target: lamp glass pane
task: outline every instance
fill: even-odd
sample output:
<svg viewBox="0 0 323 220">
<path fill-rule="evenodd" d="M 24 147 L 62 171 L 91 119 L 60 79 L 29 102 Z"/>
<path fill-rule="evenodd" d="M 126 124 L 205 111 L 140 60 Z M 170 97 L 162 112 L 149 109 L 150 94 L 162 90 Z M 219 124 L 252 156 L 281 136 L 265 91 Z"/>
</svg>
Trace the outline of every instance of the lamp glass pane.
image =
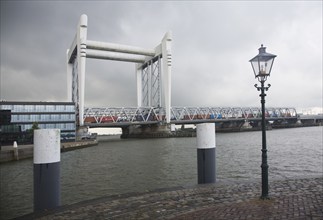
<svg viewBox="0 0 323 220">
<path fill-rule="evenodd" d="M 264 58 L 266 59 L 260 59 L 259 62 L 260 69 L 259 70 L 259 74 L 263 75 L 264 74 L 270 75 L 271 68 L 273 63 L 274 58 L 269 58 L 271 59 Z"/>
<path fill-rule="evenodd" d="M 256 77 L 259 73 L 259 66 L 258 59 L 254 59 L 250 61 L 255 75 Z"/>
</svg>

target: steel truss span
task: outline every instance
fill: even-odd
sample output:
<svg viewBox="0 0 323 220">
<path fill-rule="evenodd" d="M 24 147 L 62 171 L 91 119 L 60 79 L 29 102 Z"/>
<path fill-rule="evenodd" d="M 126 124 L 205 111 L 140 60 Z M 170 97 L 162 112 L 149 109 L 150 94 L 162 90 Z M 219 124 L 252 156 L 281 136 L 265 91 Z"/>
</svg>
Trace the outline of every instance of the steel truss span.
<svg viewBox="0 0 323 220">
<path fill-rule="evenodd" d="M 133 124 L 141 124 L 166 123 L 166 114 L 164 108 L 144 107 L 123 107 L 117 108 L 113 107 L 111 108 L 107 107 L 105 108 L 85 108 L 83 120 L 85 125 L 93 126 L 97 125 L 106 126 L 115 126 Z M 261 108 L 245 107 L 171 107 L 171 116 L 170 123 L 177 124 L 190 124 L 206 122 L 219 121 L 242 120 L 248 121 L 261 120 Z M 266 108 L 265 114 L 267 120 L 296 119 L 298 116 L 295 108 L 287 108 L 284 107 L 280 108 Z"/>
</svg>

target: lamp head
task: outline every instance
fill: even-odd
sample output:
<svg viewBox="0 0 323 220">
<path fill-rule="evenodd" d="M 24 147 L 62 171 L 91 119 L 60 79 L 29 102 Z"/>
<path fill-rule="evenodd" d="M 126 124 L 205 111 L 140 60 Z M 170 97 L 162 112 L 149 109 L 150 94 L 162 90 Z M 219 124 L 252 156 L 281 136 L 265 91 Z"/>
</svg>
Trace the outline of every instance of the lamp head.
<svg viewBox="0 0 323 220">
<path fill-rule="evenodd" d="M 276 55 L 271 54 L 266 52 L 266 47 L 262 47 L 264 46 L 262 44 L 261 47 L 259 49 L 259 54 L 250 60 L 254 73 L 256 79 L 257 77 L 259 81 L 262 82 L 266 81 L 268 76 L 270 76 L 270 75 L 274 60 L 276 56 Z"/>
</svg>

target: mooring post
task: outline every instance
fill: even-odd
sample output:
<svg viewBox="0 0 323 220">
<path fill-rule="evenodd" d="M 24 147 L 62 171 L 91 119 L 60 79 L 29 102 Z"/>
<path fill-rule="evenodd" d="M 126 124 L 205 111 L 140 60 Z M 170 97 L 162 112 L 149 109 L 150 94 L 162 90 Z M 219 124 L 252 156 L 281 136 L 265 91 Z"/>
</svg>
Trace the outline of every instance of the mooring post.
<svg viewBox="0 0 323 220">
<path fill-rule="evenodd" d="M 198 177 L 198 184 L 211 183 L 215 183 L 216 179 L 216 152 L 215 129 L 215 124 L 213 123 L 206 123 L 202 124 L 198 124 L 196 128 L 197 134 L 197 155 Z"/>
<path fill-rule="evenodd" d="M 51 209 L 60 206 L 60 129 L 39 129 L 34 131 L 34 212 L 39 211 Z"/>
<path fill-rule="evenodd" d="M 17 160 L 19 160 L 19 153 L 18 146 L 16 141 L 14 141 L 13 146 L 14 159 Z"/>
</svg>

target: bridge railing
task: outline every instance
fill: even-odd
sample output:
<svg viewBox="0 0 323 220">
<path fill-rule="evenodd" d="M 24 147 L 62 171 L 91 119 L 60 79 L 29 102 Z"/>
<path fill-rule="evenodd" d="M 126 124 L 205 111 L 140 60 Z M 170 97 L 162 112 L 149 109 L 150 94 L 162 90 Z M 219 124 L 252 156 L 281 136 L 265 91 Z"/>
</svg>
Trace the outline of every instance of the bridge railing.
<svg viewBox="0 0 323 220">
<path fill-rule="evenodd" d="M 112 123 L 120 122 L 151 121 L 162 121 L 165 117 L 163 118 L 160 114 L 160 110 L 156 108 L 146 107 L 138 107 L 140 108 L 133 107 L 129 107 L 127 108 L 123 107 L 117 108 L 119 107 L 115 108 L 86 108 L 84 112 L 84 123 L 107 123 L 114 122 Z"/>
<path fill-rule="evenodd" d="M 153 122 L 151 121 L 161 122 L 165 122 L 165 111 L 163 108 L 145 107 L 115 107 L 113 108 L 86 108 L 84 112 L 84 123 L 94 123 L 98 124 L 105 123 L 136 122 Z M 249 120 L 261 118 L 262 113 L 260 108 L 246 107 L 175 107 L 171 107 L 171 121 L 183 121 L 206 120 L 211 120 L 240 119 Z M 266 108 L 266 118 L 297 118 L 297 113 L 295 108 Z"/>
</svg>

